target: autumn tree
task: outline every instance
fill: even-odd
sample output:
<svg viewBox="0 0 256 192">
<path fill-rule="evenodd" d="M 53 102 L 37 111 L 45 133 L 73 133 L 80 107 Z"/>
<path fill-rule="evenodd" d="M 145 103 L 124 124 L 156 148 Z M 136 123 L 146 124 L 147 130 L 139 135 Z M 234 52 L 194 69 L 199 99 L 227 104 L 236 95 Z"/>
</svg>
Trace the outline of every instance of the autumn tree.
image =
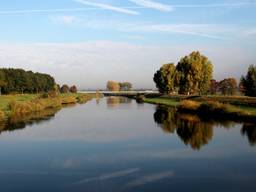
<svg viewBox="0 0 256 192">
<path fill-rule="evenodd" d="M 69 86 L 65 84 L 61 87 L 61 93 L 69 93 Z"/>
<path fill-rule="evenodd" d="M 132 88 L 132 84 L 129 82 L 123 82 L 119 83 L 119 84 L 121 92 L 122 91 L 130 91 Z"/>
<path fill-rule="evenodd" d="M 109 81 L 107 83 L 107 89 L 110 91 L 120 91 L 120 86 L 119 82 Z"/>
<path fill-rule="evenodd" d="M 238 87 L 237 80 L 234 78 L 229 78 L 225 79 L 221 81 L 220 80 L 219 87 L 219 88 L 223 95 L 235 95 L 237 93 Z"/>
<path fill-rule="evenodd" d="M 192 52 L 191 54 L 182 58 L 179 62 L 176 68 L 178 72 L 179 76 L 179 92 L 182 94 L 206 94 L 209 89 L 210 83 L 211 78 L 212 80 L 213 66 L 211 62 L 210 62 L 206 56 L 200 54 L 200 52 Z"/>
<path fill-rule="evenodd" d="M 170 64 L 166 64 L 161 67 L 154 75 L 154 77 L 153 79 L 160 93 L 164 93 L 169 94 L 176 90 L 175 89 L 177 85 L 177 77 L 178 79 L 176 68 L 174 64 L 172 63 Z"/>
<path fill-rule="evenodd" d="M 219 88 L 219 82 L 218 82 L 214 79 L 213 78 L 210 82 L 209 93 L 213 95 L 214 95 L 218 92 Z"/>
<path fill-rule="evenodd" d="M 242 87 L 243 85 L 245 95 L 247 96 L 251 96 L 255 97 L 256 95 L 256 66 L 251 65 L 248 69 L 247 75 L 245 76 L 246 77 L 242 76 L 241 81 Z"/>
<path fill-rule="evenodd" d="M 69 91 L 72 93 L 77 93 L 77 87 L 74 85 L 70 87 Z"/>
</svg>

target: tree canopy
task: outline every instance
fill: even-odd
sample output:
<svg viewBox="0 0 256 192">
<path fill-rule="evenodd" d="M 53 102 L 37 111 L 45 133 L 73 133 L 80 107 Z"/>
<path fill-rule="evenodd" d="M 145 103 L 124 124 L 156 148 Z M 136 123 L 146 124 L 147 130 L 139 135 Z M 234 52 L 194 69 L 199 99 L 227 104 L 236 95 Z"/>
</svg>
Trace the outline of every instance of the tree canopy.
<svg viewBox="0 0 256 192">
<path fill-rule="evenodd" d="M 120 87 L 120 90 L 123 91 L 130 91 L 132 88 L 132 84 L 129 82 L 121 82 L 119 83 Z"/>
<path fill-rule="evenodd" d="M 252 65 L 248 68 L 247 76 L 246 74 L 245 78 L 244 76 L 242 76 L 241 81 L 241 85 L 243 86 L 245 95 L 247 96 L 251 96 L 255 97 L 256 95 L 256 66 Z"/>
<path fill-rule="evenodd" d="M 238 90 L 238 86 L 237 81 L 235 78 L 228 78 L 226 79 L 225 79 L 221 81 L 220 80 L 219 87 L 219 88 L 223 95 L 234 95 L 236 94 Z"/>
<path fill-rule="evenodd" d="M 77 87 L 74 85 L 70 87 L 69 91 L 72 93 L 77 93 Z"/>
<path fill-rule="evenodd" d="M 164 65 L 154 74 L 154 81 L 157 87 L 161 93 L 171 93 L 178 89 L 179 93 L 184 94 L 205 94 L 209 91 L 209 87 L 211 82 L 213 70 L 213 66 L 206 56 L 200 54 L 200 52 L 193 52 L 189 55 L 184 57 L 180 60 L 176 67 L 173 63 Z"/>
<path fill-rule="evenodd" d="M 210 62 L 206 56 L 202 55 L 197 51 L 198 52 L 193 52 L 189 55 L 182 58 L 178 63 L 176 68 L 179 74 L 179 92 L 183 94 L 193 94 L 197 93 L 202 94 L 206 94 L 209 89 L 210 83 L 211 78 L 212 80 L 213 66 L 211 62 Z"/>
<path fill-rule="evenodd" d="M 23 92 L 30 93 L 47 92 L 53 89 L 55 84 L 55 81 L 53 77 L 47 74 L 39 73 L 35 73 L 31 71 L 26 71 L 22 69 L 5 68 L 1 68 L 0 71 L 0 85 L 2 92 L 6 94 L 15 92 L 18 93 L 25 93 Z"/>
<path fill-rule="evenodd" d="M 168 94 L 173 92 L 174 91 L 177 84 L 177 73 L 175 65 L 172 63 L 170 64 L 166 64 L 161 67 L 155 74 L 153 79 L 156 84 L 156 86 L 159 90 L 160 93 L 168 93 Z"/>
<path fill-rule="evenodd" d="M 70 88 L 69 87 L 67 84 L 66 84 L 62 85 L 62 86 L 60 90 L 61 93 L 69 93 Z"/>
<path fill-rule="evenodd" d="M 130 91 L 132 88 L 132 84 L 129 82 L 122 82 L 108 81 L 107 84 L 107 90 L 112 91 Z"/>
</svg>

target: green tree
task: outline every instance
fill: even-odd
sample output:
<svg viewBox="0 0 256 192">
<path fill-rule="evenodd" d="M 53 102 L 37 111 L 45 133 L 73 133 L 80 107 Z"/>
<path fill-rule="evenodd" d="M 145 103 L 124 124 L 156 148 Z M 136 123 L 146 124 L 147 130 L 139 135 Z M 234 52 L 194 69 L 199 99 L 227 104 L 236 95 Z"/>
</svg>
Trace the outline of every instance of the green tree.
<svg viewBox="0 0 256 192">
<path fill-rule="evenodd" d="M 178 79 L 176 68 L 174 64 L 172 63 L 168 64 L 165 64 L 154 74 L 154 78 L 153 79 L 160 93 L 165 93 L 169 94 L 175 91 L 175 89 L 177 85 L 177 77 Z"/>
<path fill-rule="evenodd" d="M 251 96 L 255 97 L 256 95 L 256 66 L 251 65 L 248 69 L 248 71 L 246 77 L 242 76 L 241 81 L 242 87 L 243 85 L 244 91 L 246 96 Z"/>
<path fill-rule="evenodd" d="M 3 86 L 5 86 L 6 82 L 5 75 L 3 71 L 0 71 L 0 96 L 2 92 L 3 91 L 1 91 Z"/>
<path fill-rule="evenodd" d="M 24 93 L 22 92 L 30 93 L 47 92 L 53 89 L 55 84 L 55 82 L 54 78 L 47 74 L 37 73 L 35 73 L 31 71 L 26 71 L 22 69 L 16 69 L 8 68 L 10 69 L 3 68 L 1 69 L 0 70 L 0 79 L 1 83 L 0 87 L 2 88 L 2 92 L 7 94 L 10 93 L 14 92 L 19 93 Z"/>
<path fill-rule="evenodd" d="M 213 66 L 211 62 L 210 62 L 206 56 L 200 54 L 200 52 L 192 52 L 191 54 L 182 58 L 179 62 L 176 68 L 179 74 L 179 92 L 182 94 L 206 94 L 209 89 L 210 83 L 211 78 L 212 80 Z"/>
</svg>

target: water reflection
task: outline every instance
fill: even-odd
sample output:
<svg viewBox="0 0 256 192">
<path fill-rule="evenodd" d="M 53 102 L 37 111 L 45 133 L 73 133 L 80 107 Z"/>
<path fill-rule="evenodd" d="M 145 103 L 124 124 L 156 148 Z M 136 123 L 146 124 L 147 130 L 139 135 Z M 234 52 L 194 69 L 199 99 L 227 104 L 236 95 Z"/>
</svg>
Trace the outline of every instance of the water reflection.
<svg viewBox="0 0 256 192">
<path fill-rule="evenodd" d="M 132 99 L 131 99 L 124 97 L 107 97 L 106 100 L 107 98 L 106 102 L 107 100 L 107 105 L 110 109 L 111 108 L 115 107 L 121 104 L 128 104 L 132 103 Z"/>
<path fill-rule="evenodd" d="M 157 106 L 156 110 L 154 114 L 154 119 L 156 123 L 160 126 L 165 133 L 175 134 L 175 131 L 180 138 L 186 145 L 190 145 L 194 150 L 199 150 L 205 145 L 209 143 L 213 138 L 213 131 L 214 127 L 222 127 L 228 129 L 234 127 L 235 123 L 231 121 L 215 121 L 210 119 L 206 120 L 201 118 L 196 115 L 185 114 L 181 114 L 176 112 L 175 108 L 168 107 L 162 106 Z M 253 146 L 256 142 L 256 126 L 251 124 L 244 124 L 241 131 L 243 135 L 247 135 L 249 141 Z"/>
<path fill-rule="evenodd" d="M 51 109 L 53 108 L 49 109 L 46 109 L 46 110 L 34 113 L 32 113 L 24 115 L 18 115 L 12 116 L 5 122 L 1 122 L 0 125 L 0 134 L 5 131 L 13 131 L 21 129 L 23 129 L 28 125 L 39 124 L 45 121 L 47 121 L 53 119 L 56 113 L 61 109 L 57 108 Z"/>
<path fill-rule="evenodd" d="M 241 132 L 242 134 L 247 136 L 249 141 L 251 145 L 255 145 L 256 143 L 256 125 L 250 124 L 244 124 L 241 130 Z"/>
</svg>

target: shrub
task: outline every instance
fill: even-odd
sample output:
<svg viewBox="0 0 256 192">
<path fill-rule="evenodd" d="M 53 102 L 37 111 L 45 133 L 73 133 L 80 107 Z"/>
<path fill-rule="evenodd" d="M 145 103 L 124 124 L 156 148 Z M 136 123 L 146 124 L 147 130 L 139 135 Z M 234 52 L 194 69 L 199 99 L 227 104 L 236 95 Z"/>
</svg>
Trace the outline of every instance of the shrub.
<svg viewBox="0 0 256 192">
<path fill-rule="evenodd" d="M 137 94 L 136 99 L 137 102 L 139 103 L 143 103 L 145 99 L 145 96 L 141 94 Z"/>
<path fill-rule="evenodd" d="M 177 107 L 181 110 L 196 110 L 200 107 L 200 103 L 195 101 L 188 100 L 185 100 L 181 101 L 179 106 Z"/>
<path fill-rule="evenodd" d="M 78 103 L 77 102 L 77 101 L 76 97 L 72 96 L 65 96 L 67 97 L 62 97 L 61 99 L 61 103 L 65 105 L 66 104 Z"/>
<path fill-rule="evenodd" d="M 202 103 L 198 109 L 198 112 L 207 114 L 208 113 L 217 113 L 222 114 L 227 112 L 228 110 L 229 105 L 228 104 L 224 104 L 214 101 L 210 101 Z"/>
<path fill-rule="evenodd" d="M 4 112 L 0 110 L 0 121 L 4 119 L 5 117 L 5 113 Z"/>
<path fill-rule="evenodd" d="M 9 108 L 12 116 L 13 115 L 27 114 L 29 113 L 38 112 L 48 108 L 57 108 L 61 106 L 61 103 L 59 99 L 41 99 L 40 98 L 30 101 L 25 101 L 21 102 L 17 101 L 13 101 L 9 103 Z"/>
</svg>

